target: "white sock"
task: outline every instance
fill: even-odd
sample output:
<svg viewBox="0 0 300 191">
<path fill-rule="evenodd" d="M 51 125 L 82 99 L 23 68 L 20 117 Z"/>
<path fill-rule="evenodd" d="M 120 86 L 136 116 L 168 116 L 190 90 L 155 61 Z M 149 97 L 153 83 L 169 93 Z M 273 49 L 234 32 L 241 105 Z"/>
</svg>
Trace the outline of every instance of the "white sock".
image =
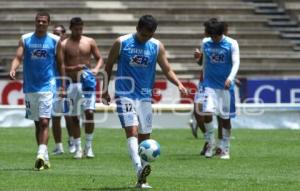
<svg viewBox="0 0 300 191">
<path fill-rule="evenodd" d="M 213 123 L 211 122 L 209 123 L 204 123 L 205 129 L 206 130 L 204 135 L 205 137 L 206 142 L 208 142 L 210 144 L 214 144 L 215 140 L 214 139 L 214 130 Z"/>
<path fill-rule="evenodd" d="M 230 144 L 230 139 L 231 129 L 228 129 L 222 128 L 223 139 L 222 140 L 224 149 L 225 149 L 229 150 Z"/>
<path fill-rule="evenodd" d="M 69 141 L 72 145 L 74 142 L 74 137 L 72 136 L 69 137 Z"/>
<path fill-rule="evenodd" d="M 56 148 L 61 149 L 59 150 L 63 150 L 63 146 L 61 142 L 60 143 L 56 143 Z"/>
<path fill-rule="evenodd" d="M 48 148 L 45 152 L 44 156 L 45 160 L 45 161 L 49 161 L 49 159 Z"/>
<path fill-rule="evenodd" d="M 142 158 L 141 161 L 142 167 L 146 166 L 146 165 L 150 163 L 146 161 L 145 162 Z"/>
<path fill-rule="evenodd" d="M 93 134 L 93 133 L 89 134 L 86 134 L 86 147 L 88 148 L 92 146 Z"/>
<path fill-rule="evenodd" d="M 139 155 L 138 154 L 138 139 L 135 137 L 130 137 L 127 139 L 128 151 L 132 161 L 132 163 L 135 169 L 136 173 L 138 172 L 138 171 L 141 167 L 141 159 Z"/>
<path fill-rule="evenodd" d="M 80 137 L 75 139 L 74 138 L 74 142 L 75 144 L 76 150 L 82 150 L 81 147 L 81 138 Z"/>
<path fill-rule="evenodd" d="M 46 150 L 47 152 L 47 145 L 43 144 L 40 144 L 38 148 L 38 153 L 36 154 L 41 155 L 43 155 L 44 157 Z"/>
</svg>

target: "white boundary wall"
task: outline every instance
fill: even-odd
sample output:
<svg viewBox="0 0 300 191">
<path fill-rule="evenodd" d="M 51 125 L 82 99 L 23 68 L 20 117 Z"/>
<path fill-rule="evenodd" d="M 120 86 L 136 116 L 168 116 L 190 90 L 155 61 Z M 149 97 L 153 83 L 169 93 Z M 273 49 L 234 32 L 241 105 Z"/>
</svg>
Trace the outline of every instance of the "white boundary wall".
<svg viewBox="0 0 300 191">
<path fill-rule="evenodd" d="M 300 104 L 237 104 L 237 117 L 231 120 L 233 128 L 269 129 L 283 128 L 290 129 L 300 129 Z M 153 110 L 154 114 L 153 119 L 153 128 L 187 128 L 192 114 L 193 105 L 189 104 L 153 104 Z M 5 106 L 0 104 L 0 127 L 32 127 L 34 126 L 33 122 L 24 118 L 25 114 L 25 110 L 24 106 L 11 105 Z M 101 104 L 97 104 L 95 117 L 96 127 L 115 128 L 120 128 L 120 123 L 116 111 L 115 105 L 105 106 Z M 63 126 L 64 124 L 64 120 L 62 120 Z"/>
</svg>

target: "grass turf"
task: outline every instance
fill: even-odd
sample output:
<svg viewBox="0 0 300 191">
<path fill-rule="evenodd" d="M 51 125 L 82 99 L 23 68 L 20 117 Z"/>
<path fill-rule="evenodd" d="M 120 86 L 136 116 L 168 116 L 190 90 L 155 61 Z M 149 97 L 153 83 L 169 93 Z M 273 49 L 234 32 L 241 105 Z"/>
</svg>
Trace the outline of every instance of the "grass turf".
<svg viewBox="0 0 300 191">
<path fill-rule="evenodd" d="M 177 190 L 184 191 L 204 190 L 241 191 L 265 191 L 298 190 L 300 186 L 300 170 L 299 166 L 300 152 L 300 131 L 294 130 L 260 130 L 234 129 L 232 136 L 231 159 L 227 161 L 217 158 L 207 159 L 199 156 L 199 152 L 204 140 L 193 138 L 189 129 L 154 129 L 152 137 L 161 144 L 161 157 L 152 164 L 152 172 L 148 179 L 154 190 L 171 191 Z M 127 153 L 126 140 L 122 129 L 110 129 L 96 128 L 94 147 L 96 158 L 78 160 L 72 159 L 72 155 L 68 154 L 57 156 L 50 155 L 51 169 L 42 171 L 33 171 L 37 148 L 35 141 L 33 128 L 0 128 L 0 190 L 28 190 L 32 191 L 57 190 L 107 191 L 128 190 L 133 190 L 136 179 L 132 165 Z M 49 152 L 54 148 L 52 136 L 49 141 Z M 63 132 L 64 138 L 66 134 L 65 128 Z M 67 148 L 65 143 L 65 152 Z"/>
</svg>

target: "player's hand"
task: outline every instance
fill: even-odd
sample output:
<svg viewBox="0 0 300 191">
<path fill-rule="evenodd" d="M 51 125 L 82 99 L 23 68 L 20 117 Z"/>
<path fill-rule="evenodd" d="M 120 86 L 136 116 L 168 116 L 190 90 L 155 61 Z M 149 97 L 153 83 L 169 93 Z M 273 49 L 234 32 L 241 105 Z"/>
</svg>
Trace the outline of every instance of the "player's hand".
<svg viewBox="0 0 300 191">
<path fill-rule="evenodd" d="M 231 85 L 231 80 L 229 79 L 228 78 L 225 82 L 225 89 L 229 89 Z"/>
<path fill-rule="evenodd" d="M 11 70 L 9 74 L 11 80 L 15 80 L 16 78 L 16 71 L 15 70 Z"/>
<path fill-rule="evenodd" d="M 184 95 L 188 95 L 188 92 L 186 88 L 181 84 L 178 86 L 179 91 Z"/>
<path fill-rule="evenodd" d="M 196 48 L 194 52 L 194 58 L 195 58 L 197 62 L 201 59 L 202 55 L 202 54 L 198 48 Z"/>
<path fill-rule="evenodd" d="M 91 71 L 96 77 L 99 72 L 99 69 L 98 69 L 95 68 L 91 69 Z"/>
<path fill-rule="evenodd" d="M 106 91 L 107 92 L 103 92 L 101 99 L 102 103 L 105 105 L 109 105 L 111 100 L 109 93 Z"/>
</svg>

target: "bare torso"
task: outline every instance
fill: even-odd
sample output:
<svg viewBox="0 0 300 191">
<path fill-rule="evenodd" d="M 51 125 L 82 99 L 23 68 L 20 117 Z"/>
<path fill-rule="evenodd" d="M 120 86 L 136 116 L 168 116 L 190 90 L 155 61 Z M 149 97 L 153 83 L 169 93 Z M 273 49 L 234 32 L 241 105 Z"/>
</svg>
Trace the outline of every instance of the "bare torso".
<svg viewBox="0 0 300 191">
<path fill-rule="evenodd" d="M 93 39 L 90 38 L 85 36 L 81 36 L 80 40 L 76 41 L 70 38 L 69 38 L 63 41 L 62 45 L 64 53 L 64 63 L 66 67 L 71 66 L 75 66 L 84 65 L 91 69 L 91 63 L 92 47 Z M 70 77 L 73 81 L 78 81 L 79 71 L 66 71 L 66 76 Z"/>
</svg>

